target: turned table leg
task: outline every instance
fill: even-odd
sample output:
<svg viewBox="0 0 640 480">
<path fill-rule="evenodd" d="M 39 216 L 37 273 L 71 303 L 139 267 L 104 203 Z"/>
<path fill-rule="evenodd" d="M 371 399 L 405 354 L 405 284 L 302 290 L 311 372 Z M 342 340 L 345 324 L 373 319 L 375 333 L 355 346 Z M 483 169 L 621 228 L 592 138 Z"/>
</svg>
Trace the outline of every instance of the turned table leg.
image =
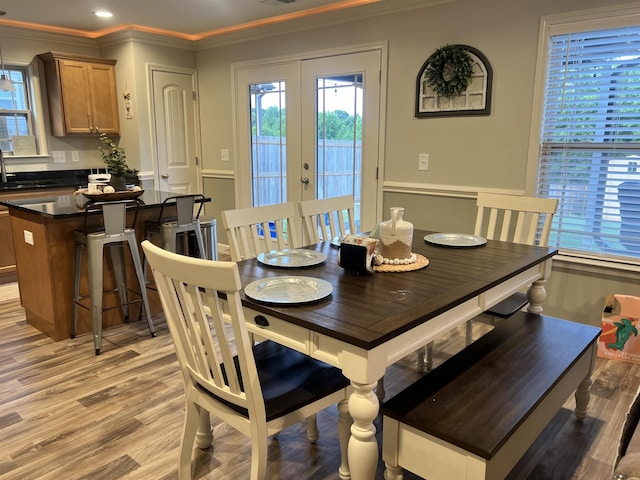
<svg viewBox="0 0 640 480">
<path fill-rule="evenodd" d="M 580 384 L 576 390 L 575 395 L 576 405 L 574 413 L 576 417 L 577 421 L 582 421 L 585 417 L 587 413 L 588 404 L 590 399 L 590 388 L 592 384 L 591 374 L 588 374 Z"/>
<path fill-rule="evenodd" d="M 352 480 L 370 480 L 375 478 L 378 456 L 378 444 L 375 436 L 376 429 L 373 423 L 379 412 L 379 403 L 374 391 L 377 383 L 361 384 L 351 381 L 354 390 L 349 399 L 349 412 L 354 422 L 351 427 L 351 435 L 348 446 L 348 460 Z"/>
<path fill-rule="evenodd" d="M 541 279 L 534 281 L 527 291 L 527 296 L 529 301 L 528 312 L 536 314 L 541 314 L 543 310 L 542 306 L 546 298 L 546 291 L 544 287 L 546 280 L 545 278 L 541 278 Z"/>
</svg>

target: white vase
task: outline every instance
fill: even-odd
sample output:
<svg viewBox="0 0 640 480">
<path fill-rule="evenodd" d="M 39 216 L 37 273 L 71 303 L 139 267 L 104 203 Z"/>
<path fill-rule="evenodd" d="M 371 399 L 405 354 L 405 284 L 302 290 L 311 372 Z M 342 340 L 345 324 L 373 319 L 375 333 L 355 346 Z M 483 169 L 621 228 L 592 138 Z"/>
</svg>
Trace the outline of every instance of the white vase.
<svg viewBox="0 0 640 480">
<path fill-rule="evenodd" d="M 400 207 L 391 207 L 391 220 L 383 221 L 380 225 L 380 254 L 387 259 L 397 259 L 401 260 L 411 257 L 411 248 L 413 237 L 413 223 L 403 220 L 404 208 Z"/>
</svg>

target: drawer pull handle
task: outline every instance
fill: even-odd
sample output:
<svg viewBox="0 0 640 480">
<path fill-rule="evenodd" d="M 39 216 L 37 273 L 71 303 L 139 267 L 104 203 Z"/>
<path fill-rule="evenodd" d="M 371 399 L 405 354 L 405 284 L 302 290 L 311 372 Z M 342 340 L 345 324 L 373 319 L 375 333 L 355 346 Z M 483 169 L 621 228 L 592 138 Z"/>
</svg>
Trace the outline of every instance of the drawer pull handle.
<svg viewBox="0 0 640 480">
<path fill-rule="evenodd" d="M 269 326 L 269 322 L 267 318 L 261 315 L 257 315 L 254 319 L 255 323 L 259 326 L 262 327 L 267 327 Z"/>
</svg>

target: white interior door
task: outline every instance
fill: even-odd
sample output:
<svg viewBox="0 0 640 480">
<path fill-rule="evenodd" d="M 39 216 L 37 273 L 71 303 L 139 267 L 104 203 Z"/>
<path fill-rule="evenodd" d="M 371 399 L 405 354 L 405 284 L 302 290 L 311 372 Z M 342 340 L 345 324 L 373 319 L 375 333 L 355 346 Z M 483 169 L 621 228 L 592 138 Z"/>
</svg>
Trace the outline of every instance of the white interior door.
<svg viewBox="0 0 640 480">
<path fill-rule="evenodd" d="M 195 87 L 194 74 L 152 69 L 153 110 L 156 156 L 155 175 L 156 186 L 160 190 L 181 193 L 201 193 L 200 170 L 197 161 Z"/>
<path fill-rule="evenodd" d="M 236 199 L 239 207 L 266 205 L 312 198 L 323 198 L 351 194 L 355 197 L 357 222 L 361 230 L 373 228 L 377 217 L 377 170 L 379 157 L 380 99 L 380 82 L 381 54 L 379 50 L 262 65 L 252 65 L 234 68 L 235 82 L 237 156 Z"/>
</svg>

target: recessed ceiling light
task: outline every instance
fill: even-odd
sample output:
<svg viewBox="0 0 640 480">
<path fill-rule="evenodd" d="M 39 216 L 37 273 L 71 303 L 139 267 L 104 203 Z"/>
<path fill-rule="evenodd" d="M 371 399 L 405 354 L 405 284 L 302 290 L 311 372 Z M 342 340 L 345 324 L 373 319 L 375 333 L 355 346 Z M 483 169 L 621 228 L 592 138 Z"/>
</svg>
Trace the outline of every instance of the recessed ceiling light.
<svg viewBox="0 0 640 480">
<path fill-rule="evenodd" d="M 110 18 L 114 15 L 110 12 L 106 11 L 97 11 L 93 13 L 99 17 L 108 18 Z"/>
</svg>

